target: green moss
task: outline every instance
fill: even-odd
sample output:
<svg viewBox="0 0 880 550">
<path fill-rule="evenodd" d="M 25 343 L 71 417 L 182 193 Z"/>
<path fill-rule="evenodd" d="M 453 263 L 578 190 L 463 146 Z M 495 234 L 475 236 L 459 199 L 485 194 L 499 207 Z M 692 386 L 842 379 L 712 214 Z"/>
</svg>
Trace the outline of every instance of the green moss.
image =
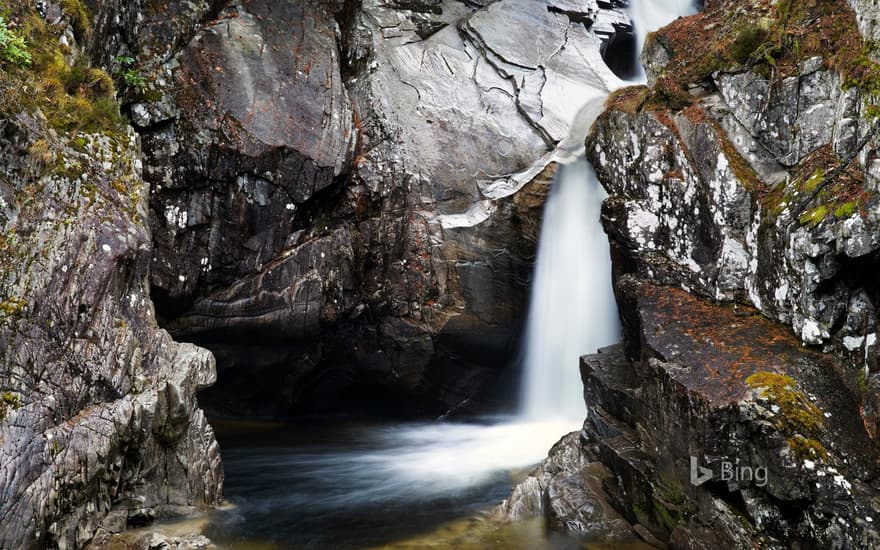
<svg viewBox="0 0 880 550">
<path fill-rule="evenodd" d="M 858 387 L 860 391 L 863 395 L 868 391 L 868 381 L 866 372 L 862 369 L 859 369 L 857 381 Z"/>
<path fill-rule="evenodd" d="M 692 104 L 692 98 L 684 88 L 677 82 L 671 79 L 658 79 L 653 89 L 646 102 L 646 106 L 663 107 L 675 111 L 683 110 Z"/>
<path fill-rule="evenodd" d="M 821 204 L 810 209 L 800 216 L 799 222 L 803 225 L 808 225 L 812 227 L 816 226 L 824 220 L 828 214 L 828 206 Z"/>
<path fill-rule="evenodd" d="M 8 391 L 3 391 L 0 395 L 0 421 L 5 420 L 10 410 L 15 410 L 21 407 L 20 397 L 15 393 Z"/>
<path fill-rule="evenodd" d="M 84 4 L 79 0 L 60 0 L 61 7 L 66 15 L 69 19 L 74 31 L 75 35 L 79 40 L 83 40 L 89 37 L 91 30 L 91 14 Z"/>
<path fill-rule="evenodd" d="M 746 64 L 764 43 L 769 34 L 768 30 L 755 24 L 749 23 L 739 30 L 733 42 L 730 52 L 731 58 L 740 64 Z"/>
<path fill-rule="evenodd" d="M 616 90 L 609 95 L 606 101 L 606 108 L 632 114 L 639 112 L 647 100 L 651 90 L 643 85 L 626 87 Z"/>
<path fill-rule="evenodd" d="M 680 521 L 680 519 L 677 513 L 670 510 L 659 500 L 653 497 L 652 499 L 655 515 L 661 526 L 668 531 L 672 531 L 677 526 Z"/>
<path fill-rule="evenodd" d="M 67 94 L 72 95 L 80 94 L 91 99 L 95 100 L 112 97 L 115 93 L 115 89 L 112 80 L 108 74 L 102 70 L 92 68 L 86 65 L 84 60 L 79 60 L 79 62 L 69 69 L 65 70 L 60 77 Z"/>
<path fill-rule="evenodd" d="M 17 298 L 11 298 L 4 301 L 0 301 L 0 316 L 11 317 L 18 316 L 25 310 L 27 303 Z"/>
<path fill-rule="evenodd" d="M 746 384 L 752 388 L 761 390 L 760 396 L 778 406 L 779 410 L 776 416 L 777 426 L 788 433 L 799 433 L 807 435 L 814 435 L 819 433 L 823 425 L 823 418 L 822 411 L 808 399 L 802 391 L 796 389 L 796 383 L 791 377 L 777 373 L 761 372 L 749 376 L 746 380 Z"/>
<path fill-rule="evenodd" d="M 822 182 L 825 176 L 825 171 L 821 169 L 816 169 L 810 177 L 801 185 L 801 189 L 806 192 L 811 193 L 815 192 L 818 187 Z"/>
<path fill-rule="evenodd" d="M 849 217 L 856 213 L 858 206 L 855 202 L 848 202 L 840 205 L 834 210 L 834 215 L 837 219 L 841 219 Z"/>
<path fill-rule="evenodd" d="M 802 461 L 807 459 L 816 460 L 816 459 L 827 460 L 827 450 L 819 441 L 797 434 L 787 439 L 787 443 L 792 452 L 797 459 Z"/>
<path fill-rule="evenodd" d="M 117 192 L 124 195 L 128 194 L 128 189 L 122 181 L 117 179 L 112 182 L 111 185 Z"/>
<path fill-rule="evenodd" d="M 78 131 L 117 134 L 123 131 L 125 121 L 120 113 L 112 80 L 104 71 L 88 66 L 85 60 L 80 60 L 69 67 L 65 58 L 66 53 L 59 42 L 61 27 L 48 25 L 29 3 L 13 3 L 8 0 L 0 0 L 0 13 L 7 13 L 10 21 L 17 21 L 17 30 L 28 44 L 32 62 L 26 66 L 16 66 L 0 72 L 0 116 L 13 117 L 22 111 L 35 112 L 39 110 L 57 131 L 74 134 Z M 71 21 L 88 22 L 88 13 L 78 0 L 69 0 L 64 4 Z"/>
<path fill-rule="evenodd" d="M 644 525 L 653 523 L 650 519 L 647 509 L 639 503 L 634 503 L 632 506 L 633 515 L 635 516 L 636 522 Z"/>
</svg>

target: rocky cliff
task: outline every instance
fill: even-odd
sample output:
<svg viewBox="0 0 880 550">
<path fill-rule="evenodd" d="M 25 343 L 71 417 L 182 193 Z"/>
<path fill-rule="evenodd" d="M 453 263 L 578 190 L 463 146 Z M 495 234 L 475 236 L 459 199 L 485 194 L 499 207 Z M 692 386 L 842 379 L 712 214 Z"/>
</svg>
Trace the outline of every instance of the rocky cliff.
<svg viewBox="0 0 880 550">
<path fill-rule="evenodd" d="M 0 158 L 0 392 L 0 548 L 80 548 L 100 530 L 114 531 L 164 514 L 212 507 L 219 502 L 223 475 L 217 444 L 196 399 L 196 392 L 215 381 L 215 362 L 209 351 L 175 341 L 155 323 L 148 282 L 151 245 L 147 187 L 142 178 L 139 139 L 120 115 L 111 76 L 91 66 L 87 46 L 97 29 L 79 2 L 2 4 L 4 44 L 0 56 Z"/>
<path fill-rule="evenodd" d="M 154 67 L 164 85 L 131 104 L 132 121 L 143 137 L 146 179 L 151 185 L 151 223 L 155 244 L 151 268 L 153 294 L 163 325 L 179 338 L 204 344 L 218 356 L 219 384 L 205 395 L 205 401 L 221 413 L 272 416 L 324 411 L 438 415 L 466 405 L 490 385 L 517 350 L 540 214 L 557 145 L 567 139 L 580 106 L 620 82 L 602 60 L 602 52 L 625 47 L 631 30 L 619 3 L 502 1 L 498 2 L 421 1 L 400 3 L 370 0 L 363 2 L 231 2 L 176 53 Z"/>
<path fill-rule="evenodd" d="M 583 359 L 582 371 L 589 414 L 580 438 L 571 438 L 554 460 L 580 452 L 579 465 L 552 468 L 554 457 L 504 505 L 509 516 L 540 511 L 562 528 L 589 533 L 593 525 L 623 515 L 635 531 L 675 548 L 761 547 L 871 548 L 880 540 L 874 521 L 877 504 L 877 287 L 874 281 L 878 258 L 880 207 L 877 191 L 876 55 L 870 33 L 871 8 L 838 2 L 708 2 L 701 14 L 679 20 L 650 36 L 642 56 L 649 84 L 613 93 L 585 145 L 608 196 L 602 217 L 612 245 L 616 291 L 625 332 L 625 344 Z M 592 484 L 584 466 L 599 462 L 617 475 Z M 611 513 L 595 508 L 596 501 L 611 503 Z"/>
</svg>

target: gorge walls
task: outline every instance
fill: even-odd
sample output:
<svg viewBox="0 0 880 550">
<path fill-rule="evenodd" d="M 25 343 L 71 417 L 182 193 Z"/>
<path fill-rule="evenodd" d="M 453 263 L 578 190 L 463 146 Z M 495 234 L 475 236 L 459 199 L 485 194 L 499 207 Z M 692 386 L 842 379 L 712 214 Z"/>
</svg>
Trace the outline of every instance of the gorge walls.
<svg viewBox="0 0 880 550">
<path fill-rule="evenodd" d="M 472 399 L 485 393 L 516 354 L 537 238 L 537 222 L 552 172 L 552 151 L 564 139 L 579 108 L 617 79 L 604 64 L 600 52 L 631 31 L 622 5 L 546 3 L 507 0 L 482 6 L 469 2 L 414 2 L 402 7 L 382 2 L 315 3 L 245 2 L 229 4 L 160 70 L 168 74 L 167 87 L 131 106 L 133 121 L 143 136 L 146 180 L 150 183 L 154 253 L 150 277 L 160 318 L 173 335 L 210 347 L 220 364 L 219 383 L 203 397 L 218 413 L 272 416 L 318 412 L 438 415 L 462 407 L 485 407 Z"/>
<path fill-rule="evenodd" d="M 149 188 L 141 178 L 142 164 L 138 137 L 120 118 L 110 75 L 86 65 L 85 51 L 93 29 L 89 21 L 47 2 L 36 6 L 3 4 L 12 32 L 28 32 L 29 59 L 15 63 L 4 54 L 0 77 L 2 122 L 0 126 L 0 159 L 0 430 L 0 548 L 81 548 L 100 530 L 116 531 L 166 514 L 208 509 L 220 503 L 223 472 L 214 434 L 196 400 L 196 392 L 214 383 L 216 362 L 208 350 L 176 342 L 155 323 L 148 282 L 151 245 L 148 204 Z"/>
<path fill-rule="evenodd" d="M 327 412 L 416 415 L 486 407 L 477 398 L 491 387 L 516 353 L 543 202 L 555 167 L 553 151 L 566 136 L 580 107 L 618 81 L 601 58 L 632 39 L 623 2 L 532 1 L 277 2 L 65 0 L 1 4 L 12 32 L 25 38 L 30 61 L 2 59 L 0 232 L 0 451 L 0 546 L 77 548 L 127 527 L 174 513 L 215 506 L 221 497 L 223 475 L 216 442 L 199 403 L 229 415 L 272 416 Z"/>
</svg>

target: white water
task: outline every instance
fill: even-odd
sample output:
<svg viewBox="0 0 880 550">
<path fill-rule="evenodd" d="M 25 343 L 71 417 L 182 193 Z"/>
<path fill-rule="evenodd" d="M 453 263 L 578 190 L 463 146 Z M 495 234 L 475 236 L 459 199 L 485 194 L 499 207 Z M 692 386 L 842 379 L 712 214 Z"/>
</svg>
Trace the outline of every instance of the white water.
<svg viewBox="0 0 880 550">
<path fill-rule="evenodd" d="M 640 53 L 649 33 L 665 26 L 680 16 L 692 14 L 697 11 L 695 0 L 631 0 L 629 13 L 633 22 L 637 45 L 637 52 Z M 642 65 L 636 59 L 639 72 L 638 81 L 644 81 L 644 71 Z"/>
<path fill-rule="evenodd" d="M 611 281 L 611 267 L 608 241 L 599 221 L 601 205 L 605 195 L 590 164 L 582 158 L 572 163 L 561 167 L 553 183 L 553 190 L 545 208 L 527 329 L 524 359 L 526 367 L 523 388 L 522 415 L 532 419 L 562 417 L 581 422 L 586 413 L 578 365 L 578 358 L 619 340 L 619 325 Z"/>
<path fill-rule="evenodd" d="M 508 418 L 485 419 L 490 424 L 430 423 L 325 427 L 280 427 L 273 431 L 255 431 L 257 446 L 224 448 L 225 494 L 236 507 L 215 515 L 206 533 L 223 548 L 241 548 L 243 540 L 277 540 L 280 548 L 369 548 L 405 537 L 415 527 L 423 526 L 426 531 L 444 522 L 469 515 L 492 506 L 510 493 L 510 472 L 538 463 L 569 426 L 546 422 L 527 423 Z"/>
<path fill-rule="evenodd" d="M 579 371 L 579 357 L 620 341 L 620 332 L 617 308 L 612 289 L 609 245 L 600 221 L 601 204 L 605 196 L 593 170 L 582 154 L 584 136 L 601 110 L 593 102 L 584 107 L 567 142 L 578 150 L 577 159 L 560 167 L 554 180 L 552 193 L 545 207 L 523 352 L 524 376 L 521 393 L 520 415 L 528 419 L 567 418 L 574 422 L 582 421 L 586 413 Z M 694 0 L 632 0 L 630 11 L 637 37 L 637 51 L 641 52 L 647 34 L 669 23 L 678 17 L 695 12 Z M 639 82 L 645 78 L 639 62 Z"/>
</svg>

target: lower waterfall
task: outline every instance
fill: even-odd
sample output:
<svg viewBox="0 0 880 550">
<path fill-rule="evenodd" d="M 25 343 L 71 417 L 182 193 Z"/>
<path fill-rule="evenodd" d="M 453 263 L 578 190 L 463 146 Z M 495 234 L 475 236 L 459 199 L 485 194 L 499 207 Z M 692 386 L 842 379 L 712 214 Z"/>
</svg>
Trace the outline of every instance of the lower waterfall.
<svg viewBox="0 0 880 550">
<path fill-rule="evenodd" d="M 601 205 L 605 195 L 590 164 L 582 157 L 559 168 L 546 206 L 534 278 L 524 354 L 525 372 L 522 389 L 520 414 L 529 418 L 564 417 L 582 421 L 585 411 L 577 360 L 582 355 L 595 352 L 599 347 L 615 343 L 619 337 L 619 325 L 611 281 L 611 266 L 608 241 L 600 222 Z"/>
</svg>

